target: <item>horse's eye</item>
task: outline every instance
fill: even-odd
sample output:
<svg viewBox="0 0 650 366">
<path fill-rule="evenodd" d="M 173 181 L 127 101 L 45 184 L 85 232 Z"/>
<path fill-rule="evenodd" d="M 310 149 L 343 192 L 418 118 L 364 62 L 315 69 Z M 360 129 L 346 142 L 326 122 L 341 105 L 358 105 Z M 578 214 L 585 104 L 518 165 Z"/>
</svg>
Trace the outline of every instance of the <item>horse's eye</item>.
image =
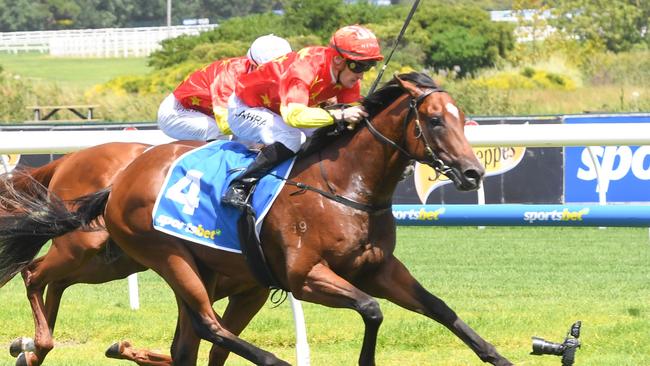
<svg viewBox="0 0 650 366">
<path fill-rule="evenodd" d="M 429 118 L 429 123 L 433 124 L 434 126 L 441 125 L 442 123 L 441 117 L 439 116 L 433 116 Z"/>
</svg>

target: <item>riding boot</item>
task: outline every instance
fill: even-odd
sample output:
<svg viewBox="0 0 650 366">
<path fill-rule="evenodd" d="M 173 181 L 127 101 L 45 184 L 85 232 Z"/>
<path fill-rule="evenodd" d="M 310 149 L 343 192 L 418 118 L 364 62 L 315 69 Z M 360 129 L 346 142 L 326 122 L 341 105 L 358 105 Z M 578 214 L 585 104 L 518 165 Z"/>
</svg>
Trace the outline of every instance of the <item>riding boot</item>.
<svg viewBox="0 0 650 366">
<path fill-rule="evenodd" d="M 267 174 L 270 170 L 280 163 L 288 159 L 294 155 L 294 152 L 278 141 L 273 144 L 263 147 L 256 158 L 246 170 L 231 182 L 226 192 L 221 199 L 222 204 L 226 204 L 243 210 L 247 204 L 247 199 L 249 195 L 250 191 L 257 181 Z"/>
</svg>

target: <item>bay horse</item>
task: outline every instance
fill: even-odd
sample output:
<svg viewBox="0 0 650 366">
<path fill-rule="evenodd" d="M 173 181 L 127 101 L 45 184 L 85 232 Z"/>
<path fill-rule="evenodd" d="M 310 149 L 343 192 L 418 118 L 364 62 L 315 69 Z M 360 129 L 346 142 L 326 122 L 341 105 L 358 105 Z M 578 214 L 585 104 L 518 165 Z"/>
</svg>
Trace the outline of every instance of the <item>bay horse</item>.
<svg viewBox="0 0 650 366">
<path fill-rule="evenodd" d="M 459 190 L 473 190 L 479 188 L 484 172 L 464 135 L 464 116 L 449 94 L 440 89 L 426 74 L 412 73 L 399 76 L 362 101 L 370 115 L 363 125 L 336 139 L 320 151 L 297 159 L 289 179 L 303 184 L 301 188 L 291 184 L 285 184 L 267 215 L 260 234 L 261 244 L 269 267 L 282 288 L 289 290 L 298 299 L 332 307 L 353 309 L 359 313 L 365 325 L 363 341 L 358 361 L 360 365 L 374 365 L 377 336 L 383 316 L 375 297 L 384 298 L 404 308 L 424 315 L 444 325 L 470 347 L 482 361 L 501 366 L 513 365 L 464 322 L 440 299 L 425 289 L 393 254 L 396 243 L 395 221 L 390 209 L 393 193 L 404 170 L 412 159 L 427 164 L 449 177 Z M 196 333 L 200 338 L 221 346 L 258 365 L 289 365 L 273 354 L 248 343 L 226 329 L 212 309 L 210 300 L 211 292 L 201 281 L 201 268 L 206 267 L 243 284 L 255 281 L 242 255 L 213 249 L 176 238 L 152 229 L 152 208 L 170 165 L 190 148 L 177 145 L 161 145 L 150 150 L 134 160 L 115 180 L 112 187 L 81 198 L 75 202 L 75 210 L 67 210 L 65 204 L 50 195 L 45 195 L 37 209 L 16 213 L 11 220 L 0 218 L 1 227 L 11 226 L 11 230 L 0 230 L 0 249 L 14 246 L 14 238 L 27 231 L 53 237 L 81 227 L 92 227 L 92 220 L 103 213 L 106 227 L 112 238 L 130 257 L 159 274 L 170 285 L 191 318 Z M 175 364 L 186 364 L 175 357 Z"/>
<path fill-rule="evenodd" d="M 113 244 L 107 246 L 109 236 L 105 230 L 91 231 L 78 230 L 54 239 L 48 253 L 28 263 L 24 260 L 18 261 L 14 273 L 21 272 L 35 323 L 34 339 L 21 337 L 13 341 L 10 346 L 10 355 L 17 357 L 16 366 L 33 366 L 42 364 L 46 356 L 54 347 L 53 333 L 63 292 L 70 286 L 77 283 L 98 284 L 124 278 L 131 274 L 147 269 L 123 253 Z M 45 165 L 37 168 L 21 168 L 11 173 L 0 175 L 0 196 L 5 206 L 9 203 L 11 195 L 30 195 L 34 182 L 46 187 L 63 200 L 71 200 L 109 186 L 117 174 L 151 145 L 136 143 L 107 143 L 68 154 Z M 255 289 L 244 288 L 234 291 L 239 285 L 223 277 L 212 281 L 218 281 L 217 287 L 229 289 L 229 309 L 224 317 L 229 327 L 238 334 L 268 298 L 268 290 L 259 287 Z M 141 365 L 161 366 L 171 364 L 171 357 L 143 350 L 133 349 L 128 342 L 120 342 L 109 348 L 106 356 L 134 361 Z M 173 348 L 184 349 L 195 355 L 200 340 L 195 336 L 182 310 L 179 315 Z M 215 348 L 213 358 L 226 360 L 227 354 Z M 174 143 L 198 147 L 198 142 L 183 141 Z M 215 293 L 215 301 L 227 296 L 222 293 Z M 13 276 L 7 276 L 3 282 L 7 281 Z M 48 295 L 43 297 L 44 290 Z"/>
<path fill-rule="evenodd" d="M 23 278 L 35 325 L 35 334 L 33 340 L 21 337 L 13 341 L 10 347 L 11 356 L 18 357 L 15 365 L 40 365 L 54 345 L 52 337 L 62 296 L 66 288 L 76 283 L 103 283 L 147 269 L 124 255 L 108 258 L 101 254 L 104 250 L 109 234 L 105 231 L 84 231 L 78 230 L 54 239 L 48 252 L 43 256 L 31 261 L 19 261 L 14 273 L 21 272 Z M 151 145 L 132 143 L 109 143 L 78 151 L 64 156 L 38 168 L 22 168 L 11 173 L 4 174 L 0 180 L 0 195 L 6 205 L 10 196 L 18 194 L 29 195 L 34 181 L 48 188 L 55 194 L 65 200 L 70 200 L 106 187 L 110 184 L 118 173 Z M 3 280 L 3 284 L 13 276 L 8 276 Z M 43 295 L 47 291 L 45 302 Z M 34 257 L 30 253 L 26 257 Z"/>
</svg>

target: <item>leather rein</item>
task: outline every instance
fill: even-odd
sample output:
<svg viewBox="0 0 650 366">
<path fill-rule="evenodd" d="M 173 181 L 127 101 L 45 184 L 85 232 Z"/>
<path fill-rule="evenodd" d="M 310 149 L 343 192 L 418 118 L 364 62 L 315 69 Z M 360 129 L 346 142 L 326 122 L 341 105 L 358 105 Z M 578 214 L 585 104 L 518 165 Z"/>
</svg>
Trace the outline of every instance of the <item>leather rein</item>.
<svg viewBox="0 0 650 366">
<path fill-rule="evenodd" d="M 439 174 L 447 175 L 452 169 L 442 161 L 432 148 L 432 144 L 424 133 L 420 122 L 418 108 L 425 98 L 435 92 L 444 92 L 444 90 L 435 88 L 436 89 L 428 89 L 418 96 L 414 98 L 410 98 L 409 105 L 409 109 L 403 121 L 403 128 L 405 131 L 411 116 L 415 115 L 416 131 L 416 138 L 421 140 L 424 144 L 428 159 L 420 159 L 416 158 L 400 145 L 403 141 L 398 144 L 378 131 L 368 118 L 364 119 L 365 124 L 376 139 L 394 148 L 404 155 L 410 160 L 414 160 L 432 167 Z M 321 174 L 330 192 L 306 184 L 277 176 L 275 177 L 286 180 L 286 184 L 299 188 L 299 190 L 290 194 L 291 195 L 303 194 L 306 191 L 312 191 L 334 201 L 358 210 L 370 213 L 372 215 L 376 215 L 382 213 L 391 209 L 392 203 L 376 206 L 363 203 L 353 200 L 338 194 L 330 183 L 322 162 L 319 150 L 319 166 Z"/>
<path fill-rule="evenodd" d="M 365 120 L 369 130 L 375 137 L 384 143 L 389 145 L 398 150 L 409 159 L 431 166 L 438 174 L 447 175 L 452 169 L 442 161 L 432 148 L 432 145 L 427 137 L 423 132 L 419 116 L 418 107 L 428 96 L 435 92 L 445 92 L 441 89 L 436 88 L 434 89 L 428 89 L 415 98 L 411 98 L 409 102 L 409 110 L 403 122 L 403 129 L 405 130 L 408 122 L 413 114 L 415 115 L 416 131 L 416 138 L 422 140 L 425 147 L 426 153 L 429 159 L 418 159 L 411 155 L 406 149 L 380 133 L 368 119 Z"/>
</svg>

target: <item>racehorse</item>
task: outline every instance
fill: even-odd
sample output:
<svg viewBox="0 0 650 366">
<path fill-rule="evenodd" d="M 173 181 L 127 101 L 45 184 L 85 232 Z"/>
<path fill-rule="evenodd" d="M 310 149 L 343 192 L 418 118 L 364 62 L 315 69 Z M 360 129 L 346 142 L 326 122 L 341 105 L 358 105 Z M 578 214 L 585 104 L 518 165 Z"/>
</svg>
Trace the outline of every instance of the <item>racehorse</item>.
<svg viewBox="0 0 650 366">
<path fill-rule="evenodd" d="M 77 283 L 97 284 L 123 278 L 146 268 L 122 253 L 114 244 L 108 246 L 108 232 L 102 231 L 75 231 L 54 239 L 50 249 L 46 254 L 25 265 L 19 265 L 14 272 L 21 271 L 35 322 L 35 335 L 33 340 L 21 337 L 12 342 L 10 349 L 12 356 L 17 357 L 16 365 L 41 365 L 54 344 L 52 336 L 62 295 L 66 288 Z M 109 186 L 117 174 L 151 145 L 135 143 L 108 143 L 71 153 L 38 168 L 23 168 L 10 174 L 0 175 L 0 194 L 6 206 L 9 196 L 17 194 L 29 195 L 34 181 L 48 188 L 61 199 L 70 200 Z M 225 278 L 220 278 L 219 288 L 228 288 L 232 294 L 229 303 L 230 310 L 226 317 L 230 327 L 236 332 L 243 328 L 266 300 L 269 291 L 262 288 L 233 290 L 239 284 L 231 283 Z M 128 342 L 121 342 L 108 349 L 107 356 L 135 361 L 141 365 L 171 365 L 171 357 L 143 350 L 133 350 Z M 191 350 L 198 349 L 199 339 L 192 335 L 191 325 L 185 327 L 182 323 L 188 324 L 181 310 L 177 331 L 174 347 Z M 214 359 L 225 359 L 227 354 L 217 355 L 216 349 Z M 184 145 L 197 146 L 196 142 L 184 141 Z M 225 297 L 225 294 L 216 294 L 215 300 Z M 47 285 L 47 295 L 44 302 L 43 293 Z M 233 312 L 232 307 L 239 310 Z"/>
<path fill-rule="evenodd" d="M 125 277 L 130 274 L 147 269 L 124 255 L 109 258 L 97 254 L 104 249 L 109 234 L 104 231 L 75 231 L 53 240 L 50 250 L 43 256 L 29 263 L 23 262 L 20 268 L 24 281 L 35 324 L 35 334 L 32 346 L 27 338 L 18 338 L 10 345 L 10 354 L 18 358 L 16 365 L 40 365 L 53 346 L 52 336 L 62 295 L 65 289 L 74 283 L 102 283 Z M 16 192 L 29 195 L 34 180 L 46 187 L 63 199 L 70 200 L 108 186 L 119 172 L 150 145 L 138 144 L 110 143 L 68 154 L 41 167 L 29 169 L 25 168 L 3 176 L 0 182 L 0 193 L 5 199 Z M 47 296 L 44 302 L 43 295 L 47 285 Z"/>
<path fill-rule="evenodd" d="M 395 221 L 390 209 L 392 196 L 403 171 L 412 159 L 427 164 L 449 177 L 459 190 L 473 190 L 479 188 L 484 172 L 464 135 L 464 116 L 449 94 L 440 89 L 423 73 L 402 74 L 362 101 L 370 115 L 362 126 L 334 140 L 317 154 L 311 154 L 297 160 L 289 178 L 300 185 L 285 184 L 268 213 L 260 233 L 261 244 L 270 270 L 283 288 L 291 291 L 296 298 L 328 306 L 353 309 L 359 313 L 365 325 L 359 365 L 374 365 L 377 335 L 383 316 L 375 297 L 383 298 L 437 321 L 449 329 L 472 349 L 482 361 L 501 366 L 513 365 L 457 316 L 443 301 L 423 288 L 393 253 L 396 244 Z M 11 230 L 0 229 L 0 249 L 14 246 L 16 234 L 28 230 L 46 236 L 56 236 L 78 228 L 92 226 L 92 220 L 103 213 L 106 227 L 112 238 L 130 257 L 161 275 L 181 300 L 199 337 L 225 348 L 258 365 L 288 365 L 274 355 L 247 342 L 227 330 L 212 309 L 210 300 L 211 290 L 201 282 L 201 268 L 207 268 L 245 284 L 255 281 L 242 256 L 236 253 L 216 250 L 176 238 L 152 229 L 152 210 L 159 190 L 172 163 L 190 148 L 177 145 L 161 145 L 148 151 L 131 163 L 115 180 L 111 189 L 102 190 L 77 200 L 73 211 L 64 210 L 65 204 L 54 197 L 39 200 L 40 207 L 15 214 L 5 221 Z M 175 364 L 184 364 L 173 355 Z"/>
</svg>

